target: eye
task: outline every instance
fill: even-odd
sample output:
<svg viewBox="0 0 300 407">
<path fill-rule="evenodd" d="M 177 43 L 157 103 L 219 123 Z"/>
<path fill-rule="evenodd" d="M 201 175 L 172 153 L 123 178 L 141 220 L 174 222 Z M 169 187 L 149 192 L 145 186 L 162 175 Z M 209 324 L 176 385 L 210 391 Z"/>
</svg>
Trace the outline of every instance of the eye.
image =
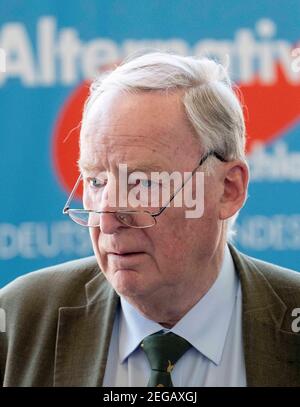
<svg viewBox="0 0 300 407">
<path fill-rule="evenodd" d="M 140 179 L 139 182 L 142 188 L 153 191 L 157 191 L 161 189 L 161 184 L 158 182 L 154 181 L 150 179 Z"/>
<path fill-rule="evenodd" d="M 97 189 L 101 188 L 105 186 L 106 182 L 107 181 L 103 180 L 93 177 L 94 178 L 89 178 L 88 181 L 89 186 L 95 189 Z"/>
<path fill-rule="evenodd" d="M 154 184 L 151 180 L 147 179 L 141 179 L 140 182 L 141 186 L 145 188 L 150 188 L 154 186 L 155 186 L 155 182 Z"/>
</svg>

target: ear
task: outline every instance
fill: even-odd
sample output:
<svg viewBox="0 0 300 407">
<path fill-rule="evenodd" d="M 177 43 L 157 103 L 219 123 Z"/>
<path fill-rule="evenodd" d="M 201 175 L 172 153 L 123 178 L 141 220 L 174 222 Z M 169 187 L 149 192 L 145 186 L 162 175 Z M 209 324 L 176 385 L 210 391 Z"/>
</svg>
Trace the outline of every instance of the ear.
<svg viewBox="0 0 300 407">
<path fill-rule="evenodd" d="M 240 160 L 237 160 L 226 163 L 224 166 L 223 179 L 223 193 L 220 200 L 219 219 L 224 220 L 229 218 L 235 214 L 244 204 L 247 197 L 248 184 L 249 180 L 249 169 L 246 163 Z"/>
</svg>

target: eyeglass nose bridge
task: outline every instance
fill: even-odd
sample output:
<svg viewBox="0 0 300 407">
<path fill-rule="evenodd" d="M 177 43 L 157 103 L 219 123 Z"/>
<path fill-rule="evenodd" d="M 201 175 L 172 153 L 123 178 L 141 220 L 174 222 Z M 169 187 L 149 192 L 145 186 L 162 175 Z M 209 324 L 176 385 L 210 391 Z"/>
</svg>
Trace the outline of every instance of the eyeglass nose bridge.
<svg viewBox="0 0 300 407">
<path fill-rule="evenodd" d="M 109 213 L 114 213 L 117 219 L 122 223 L 129 227 L 136 228 L 148 228 L 153 226 L 157 224 L 156 216 L 154 216 L 148 211 L 132 211 L 128 210 L 130 211 L 112 211 Z"/>
<path fill-rule="evenodd" d="M 70 209 L 66 208 L 65 214 L 69 215 L 70 218 L 76 223 L 82 226 L 89 227 L 101 228 L 108 231 L 113 229 L 117 227 L 116 224 L 111 223 L 112 220 L 106 221 L 104 225 L 101 221 L 101 215 L 111 215 L 115 217 L 120 223 L 128 227 L 135 228 L 148 228 L 153 226 L 157 224 L 156 216 L 147 211 L 97 211 L 81 209 Z"/>
</svg>

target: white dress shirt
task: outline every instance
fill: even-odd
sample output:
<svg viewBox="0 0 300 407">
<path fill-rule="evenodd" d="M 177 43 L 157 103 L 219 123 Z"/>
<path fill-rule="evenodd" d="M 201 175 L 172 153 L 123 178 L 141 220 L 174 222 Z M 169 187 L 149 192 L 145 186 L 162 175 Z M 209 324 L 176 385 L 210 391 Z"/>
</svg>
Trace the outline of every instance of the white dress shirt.
<svg viewBox="0 0 300 407">
<path fill-rule="evenodd" d="M 146 387 L 150 376 L 150 366 L 145 354 L 139 346 L 140 342 L 147 336 L 162 330 L 169 331 L 181 336 L 191 343 L 192 347 L 179 359 L 172 372 L 172 381 L 175 387 L 230 386 L 246 386 L 246 378 L 242 334 L 242 299 L 240 284 L 228 246 L 226 245 L 222 267 L 216 280 L 207 293 L 169 330 L 165 329 L 160 324 L 146 318 L 122 297 L 114 323 L 103 386 Z"/>
</svg>

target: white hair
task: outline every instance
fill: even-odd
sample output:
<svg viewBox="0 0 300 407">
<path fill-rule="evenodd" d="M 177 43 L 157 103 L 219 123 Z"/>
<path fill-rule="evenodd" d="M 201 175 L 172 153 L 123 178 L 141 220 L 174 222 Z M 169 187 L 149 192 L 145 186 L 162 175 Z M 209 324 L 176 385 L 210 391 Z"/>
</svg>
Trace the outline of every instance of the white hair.
<svg viewBox="0 0 300 407">
<path fill-rule="evenodd" d="M 90 94 L 84 106 L 83 121 L 93 102 L 104 92 L 115 89 L 127 92 L 152 91 L 170 91 L 184 89 L 184 95 L 182 100 L 188 119 L 200 140 L 205 153 L 214 150 L 227 160 L 241 159 L 245 162 L 245 145 L 246 141 L 244 117 L 241 104 L 225 67 L 211 59 L 181 56 L 163 52 L 153 52 L 132 57 L 126 60 L 112 71 L 102 75 L 93 82 L 90 89 Z M 230 240 L 234 233 L 232 227 L 237 216 L 237 214 L 227 221 L 227 236 Z"/>
</svg>

